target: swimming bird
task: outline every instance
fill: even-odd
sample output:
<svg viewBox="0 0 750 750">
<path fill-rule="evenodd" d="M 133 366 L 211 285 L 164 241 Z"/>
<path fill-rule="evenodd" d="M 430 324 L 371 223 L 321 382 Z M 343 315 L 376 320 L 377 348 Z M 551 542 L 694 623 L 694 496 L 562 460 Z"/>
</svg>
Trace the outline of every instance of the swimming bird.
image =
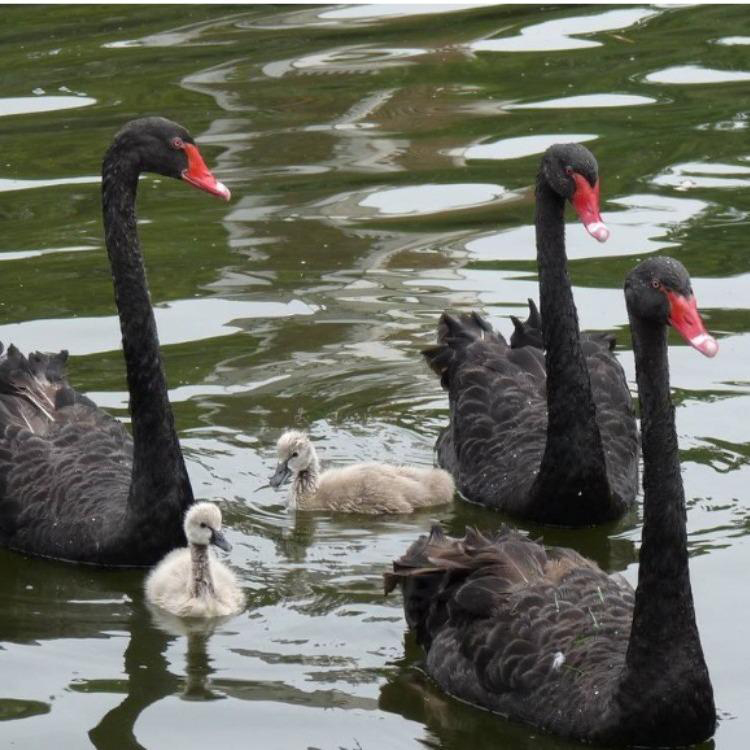
<svg viewBox="0 0 750 750">
<path fill-rule="evenodd" d="M 132 120 L 119 131 L 104 155 L 102 170 L 102 199 L 105 242 L 111 267 L 128 381 L 133 438 L 119 422 L 69 385 L 64 372 L 68 353 L 23 355 L 15 346 L 0 350 L 0 545 L 29 554 L 105 566 L 145 566 L 154 564 L 170 550 L 185 543 L 182 518 L 194 498 L 177 437 L 137 231 L 135 201 L 139 175 L 145 170 L 181 180 L 228 201 L 231 192 L 210 173 L 191 135 L 182 127 L 160 116 Z"/>
<path fill-rule="evenodd" d="M 712 688 L 696 624 L 688 565 L 686 512 L 668 370 L 667 325 L 673 326 L 693 346 L 711 358 L 719 350 L 716 340 L 708 334 L 699 315 L 687 270 L 675 259 L 659 257 L 644 261 L 627 276 L 625 291 L 633 341 L 642 420 L 644 511 L 638 585 L 635 592 L 620 574 L 609 575 L 573 550 L 544 546 L 509 528 L 488 536 L 469 529 L 462 540 L 445 536 L 439 526 L 415 542 L 386 576 L 386 591 L 402 586 L 406 619 L 426 653 L 426 670 L 443 690 L 465 701 L 562 736 L 594 743 L 642 746 L 681 746 L 700 742 L 713 735 L 716 719 Z"/>
<path fill-rule="evenodd" d="M 189 546 L 173 550 L 150 572 L 145 581 L 146 598 L 151 603 L 177 616 L 209 618 L 228 616 L 239 612 L 245 607 L 245 598 L 232 571 L 213 556 L 208 545 L 215 545 L 226 551 L 232 550 L 222 531 L 222 517 L 220 509 L 214 503 L 200 502 L 191 506 L 185 515 L 184 530 Z"/>
<path fill-rule="evenodd" d="M 373 514 L 408 513 L 418 509 L 445 504 L 453 499 L 455 487 L 452 477 L 442 469 L 399 466 L 381 463 L 361 463 L 321 472 L 315 448 L 306 434 L 296 430 L 289 430 L 280 437 L 277 444 L 278 465 L 270 481 L 272 487 L 278 487 L 287 480 L 292 479 L 289 495 L 289 507 L 299 510 L 349 512 Z"/>
<path fill-rule="evenodd" d="M 523 346 L 533 346 L 540 349 L 544 348 L 542 336 L 542 325 L 541 318 L 537 306 L 530 297 L 528 301 L 529 309 L 529 315 L 526 321 L 522 321 L 516 316 L 510 316 L 514 329 L 509 341 L 511 348 L 519 348 Z M 606 345 L 610 351 L 614 351 L 616 347 L 616 335 L 606 332 L 581 332 L 581 339 L 587 338 Z"/>
<path fill-rule="evenodd" d="M 605 338 L 581 336 L 566 265 L 563 216 L 566 199 L 571 202 L 591 235 L 604 242 L 609 234 L 599 215 L 598 164 L 588 149 L 575 143 L 549 147 L 541 160 L 536 189 L 536 227 L 543 351 L 532 345 L 513 348 L 476 313 L 459 316 L 443 313 L 438 326 L 438 345 L 422 352 L 449 396 L 450 422 L 440 435 L 436 446 L 439 465 L 451 472 L 462 495 L 469 500 L 534 522 L 568 526 L 591 525 L 616 519 L 635 503 L 638 469 L 638 437 L 632 400 L 623 370 Z"/>
</svg>

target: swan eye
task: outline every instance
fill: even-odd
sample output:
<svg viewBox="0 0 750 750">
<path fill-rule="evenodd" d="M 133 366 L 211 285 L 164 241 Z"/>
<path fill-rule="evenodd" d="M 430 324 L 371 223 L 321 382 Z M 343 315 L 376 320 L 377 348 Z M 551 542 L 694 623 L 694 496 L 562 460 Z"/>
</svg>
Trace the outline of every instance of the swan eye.
<svg viewBox="0 0 750 750">
<path fill-rule="evenodd" d="M 298 455 L 298 451 L 294 451 L 291 455 L 291 457 L 297 457 Z"/>
<path fill-rule="evenodd" d="M 207 524 L 205 522 L 201 522 L 200 525 L 201 528 L 207 528 Z"/>
<path fill-rule="evenodd" d="M 568 166 L 566 167 L 565 168 L 565 174 L 569 176 L 572 176 L 574 171 L 572 167 Z"/>
<path fill-rule="evenodd" d="M 655 278 L 651 280 L 651 286 L 655 289 L 661 289 L 662 285 L 661 281 Z"/>
<path fill-rule="evenodd" d="M 178 150 L 184 149 L 184 144 L 183 140 L 179 137 L 175 137 L 171 139 L 170 144 L 171 148 Z"/>
</svg>

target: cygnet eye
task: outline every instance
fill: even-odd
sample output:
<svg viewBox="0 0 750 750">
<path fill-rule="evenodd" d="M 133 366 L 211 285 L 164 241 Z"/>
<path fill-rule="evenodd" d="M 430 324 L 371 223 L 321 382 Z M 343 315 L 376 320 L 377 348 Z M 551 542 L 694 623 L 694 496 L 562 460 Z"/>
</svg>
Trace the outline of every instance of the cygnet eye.
<svg viewBox="0 0 750 750">
<path fill-rule="evenodd" d="M 297 457 L 298 455 L 298 451 L 294 451 L 291 455 L 293 457 Z"/>
<path fill-rule="evenodd" d="M 205 522 L 201 522 L 200 525 L 201 528 L 207 528 L 207 524 Z"/>
</svg>

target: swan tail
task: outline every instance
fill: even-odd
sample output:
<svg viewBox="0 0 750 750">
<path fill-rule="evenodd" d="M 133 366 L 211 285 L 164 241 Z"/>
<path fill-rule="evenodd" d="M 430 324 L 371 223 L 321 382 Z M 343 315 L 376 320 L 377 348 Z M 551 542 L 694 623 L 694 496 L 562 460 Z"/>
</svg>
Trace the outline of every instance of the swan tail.
<svg viewBox="0 0 750 750">
<path fill-rule="evenodd" d="M 453 315 L 444 311 L 440 318 L 437 331 L 438 345 L 423 350 L 422 354 L 429 366 L 440 379 L 444 389 L 448 390 L 450 385 L 450 373 L 453 365 L 464 358 L 467 347 L 478 341 L 495 341 L 505 343 L 503 337 L 496 332 L 488 322 L 475 312 L 465 314 Z"/>
<path fill-rule="evenodd" d="M 0 342 L 0 425 L 14 424 L 32 432 L 38 432 L 44 424 L 55 422 L 55 410 L 76 400 L 75 393 L 68 384 L 65 375 L 65 367 L 69 352 L 64 350 L 56 354 L 34 352 L 27 357 L 11 344 L 6 351 Z"/>
<path fill-rule="evenodd" d="M 448 618 L 484 616 L 513 592 L 537 582 L 545 576 L 548 559 L 543 547 L 514 530 L 503 528 L 492 536 L 486 536 L 476 529 L 467 528 L 464 538 L 447 537 L 439 525 L 435 525 L 428 536 L 421 536 L 407 551 L 405 555 L 393 563 L 393 572 L 384 574 L 384 586 L 386 595 L 400 585 L 403 593 L 405 616 L 409 627 L 415 631 L 418 640 L 426 649 Z"/>
<path fill-rule="evenodd" d="M 526 321 L 521 321 L 517 316 L 510 316 L 514 329 L 510 339 L 510 344 L 511 348 L 519 348 L 525 346 L 531 346 L 542 349 L 543 345 L 541 316 L 537 307 L 533 300 L 529 297 L 528 301 L 529 311 L 529 315 Z"/>
</svg>

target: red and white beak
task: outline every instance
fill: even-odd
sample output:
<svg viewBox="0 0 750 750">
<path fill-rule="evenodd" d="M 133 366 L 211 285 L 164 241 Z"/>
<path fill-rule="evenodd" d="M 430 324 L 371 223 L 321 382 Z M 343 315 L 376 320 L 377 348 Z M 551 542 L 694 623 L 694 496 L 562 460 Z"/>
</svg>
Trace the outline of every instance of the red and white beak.
<svg viewBox="0 0 750 750">
<path fill-rule="evenodd" d="M 184 170 L 181 175 L 184 180 L 198 188 L 221 198 L 228 202 L 231 198 L 231 194 L 228 188 L 215 177 L 206 165 L 197 147 L 194 144 L 186 143 L 182 146 L 188 158 L 188 168 Z"/>
<path fill-rule="evenodd" d="M 718 351 L 719 345 L 715 338 L 708 333 L 697 309 L 697 303 L 693 295 L 686 297 L 668 289 L 666 293 L 670 305 L 669 322 L 689 344 L 708 357 L 714 357 Z"/>
<path fill-rule="evenodd" d="M 573 175 L 576 185 L 576 190 L 571 201 L 573 206 L 586 229 L 592 236 L 600 242 L 605 242 L 609 237 L 610 232 L 602 220 L 599 205 L 599 181 L 597 181 L 592 189 L 587 179 L 574 171 Z"/>
</svg>

